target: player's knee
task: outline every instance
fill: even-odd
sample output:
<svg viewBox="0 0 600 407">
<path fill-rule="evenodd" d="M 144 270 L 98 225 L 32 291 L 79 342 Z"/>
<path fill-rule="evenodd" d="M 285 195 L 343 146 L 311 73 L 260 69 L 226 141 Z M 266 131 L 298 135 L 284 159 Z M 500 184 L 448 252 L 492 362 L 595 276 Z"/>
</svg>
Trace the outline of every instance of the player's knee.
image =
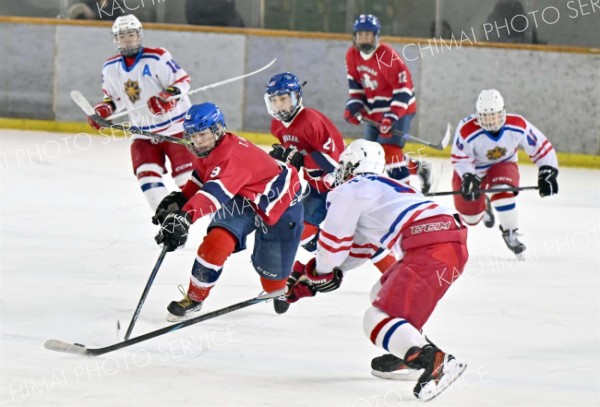
<svg viewBox="0 0 600 407">
<path fill-rule="evenodd" d="M 215 227 L 208 232 L 198 250 L 198 256 L 208 263 L 215 265 L 223 265 L 228 257 L 232 254 L 235 249 L 237 242 L 236 238 L 227 230 L 219 227 Z"/>
</svg>

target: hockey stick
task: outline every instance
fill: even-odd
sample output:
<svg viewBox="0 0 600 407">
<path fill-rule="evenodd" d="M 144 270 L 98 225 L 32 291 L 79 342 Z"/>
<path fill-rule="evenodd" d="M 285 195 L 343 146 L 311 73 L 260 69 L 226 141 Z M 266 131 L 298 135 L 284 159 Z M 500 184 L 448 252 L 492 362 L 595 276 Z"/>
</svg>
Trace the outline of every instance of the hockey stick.
<svg viewBox="0 0 600 407">
<path fill-rule="evenodd" d="M 172 96 L 167 99 L 168 101 L 181 99 L 185 96 L 188 96 L 232 82 L 254 75 L 263 71 L 267 69 L 275 63 L 277 59 L 275 58 L 266 65 L 252 72 L 231 78 L 210 84 L 181 94 Z M 147 107 L 146 105 L 142 105 L 129 110 L 114 114 L 108 117 L 107 120 L 111 120 L 125 116 L 135 111 L 141 110 Z"/>
<path fill-rule="evenodd" d="M 168 141 L 179 144 L 186 145 L 191 143 L 184 139 L 153 133 L 145 131 L 120 124 L 111 124 L 108 120 L 97 115 L 89 102 L 82 93 L 74 89 L 70 94 L 71 99 L 78 105 L 87 116 L 92 117 L 93 120 L 104 128 L 110 128 L 146 136 L 162 141 Z"/>
<path fill-rule="evenodd" d="M 87 346 L 77 343 L 69 343 L 53 339 L 47 340 L 44 345 L 45 349 L 61 352 L 91 356 L 95 356 L 100 355 L 133 345 L 134 344 L 178 330 L 188 326 L 214 318 L 240 309 L 278 297 L 284 294 L 282 289 L 274 292 L 258 296 L 254 298 L 225 307 L 194 318 L 179 322 L 154 331 L 149 332 L 143 335 L 101 348 L 88 348 Z"/>
<path fill-rule="evenodd" d="M 167 246 L 165 245 L 162 250 L 156 263 L 153 269 L 139 301 L 130 323 L 128 328 L 124 337 L 125 340 L 128 340 L 130 336 L 134 326 L 136 322 L 142 307 L 149 292 L 151 286 L 164 259 L 167 252 Z"/>
<path fill-rule="evenodd" d="M 400 136 L 408 140 L 410 140 L 433 148 L 439 150 L 444 150 L 448 144 L 450 140 L 451 136 L 451 126 L 449 122 L 447 125 L 446 132 L 443 138 L 440 142 L 436 144 L 425 140 L 420 139 L 407 133 L 405 133 L 397 129 L 392 129 L 392 134 Z M 359 120 L 372 126 L 379 127 L 380 123 L 376 122 L 376 121 L 359 116 Z"/>
<path fill-rule="evenodd" d="M 537 190 L 540 188 L 537 186 L 525 186 L 527 187 L 509 188 L 497 188 L 483 189 L 473 192 L 476 193 L 488 193 L 509 192 L 516 192 L 524 190 Z M 424 194 L 426 196 L 435 196 L 454 195 L 458 195 L 462 192 L 458 190 L 459 191 L 454 191 L 436 192 Z"/>
</svg>

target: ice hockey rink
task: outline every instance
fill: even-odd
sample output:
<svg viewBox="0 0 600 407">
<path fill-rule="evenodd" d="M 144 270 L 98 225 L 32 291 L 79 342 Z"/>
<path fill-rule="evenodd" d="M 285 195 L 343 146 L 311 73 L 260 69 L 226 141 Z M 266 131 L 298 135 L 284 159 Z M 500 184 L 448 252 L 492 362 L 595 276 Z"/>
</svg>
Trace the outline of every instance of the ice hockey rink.
<svg viewBox="0 0 600 407">
<path fill-rule="evenodd" d="M 418 405 L 412 394 L 413 382 L 381 380 L 370 375 L 370 359 L 384 353 L 370 343 L 362 331 L 362 315 L 369 304 L 368 293 L 379 274 L 371 264 L 348 273 L 340 290 L 299 301 L 284 315 L 275 315 L 271 302 L 259 304 L 94 358 L 59 353 L 46 350 L 42 344 L 50 338 L 102 347 L 121 341 L 160 250 L 152 238 L 158 228 L 150 223 L 151 214 L 132 174 L 128 140 L 69 134 L 0 130 L 0 213 L 1 245 L 0 406 L 314 406 L 371 407 Z M 600 171 L 562 167 L 559 175 L 560 195 L 543 199 L 530 190 L 519 195 L 522 240 L 528 247 L 526 262 L 517 262 L 505 246 L 498 230 L 480 226 L 469 231 L 470 260 L 465 271 L 443 299 L 424 329 L 430 340 L 468 364 L 467 372 L 453 386 L 429 404 L 443 406 L 600 406 Z M 207 222 L 202 221 L 192 227 L 192 235 L 185 248 L 167 255 L 146 301 L 133 336 L 166 326 L 166 305 L 179 298 L 178 283 L 186 287 L 193 258 Z M 202 313 L 254 297 L 261 290 L 259 281 L 250 264 L 248 251 L 231 256 Z M 440 178 L 438 191 L 449 190 L 452 169 L 448 160 L 433 159 Z M 536 169 L 533 165 L 522 165 L 522 185 L 536 185 Z M 452 206 L 451 198 L 440 197 L 438 201 Z"/>
</svg>

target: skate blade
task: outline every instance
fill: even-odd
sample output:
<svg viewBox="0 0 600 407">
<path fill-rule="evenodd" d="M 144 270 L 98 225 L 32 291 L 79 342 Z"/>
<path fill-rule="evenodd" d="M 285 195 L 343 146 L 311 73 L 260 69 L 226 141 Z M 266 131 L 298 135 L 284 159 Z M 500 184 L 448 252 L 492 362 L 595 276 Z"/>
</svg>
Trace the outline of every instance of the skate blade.
<svg viewBox="0 0 600 407">
<path fill-rule="evenodd" d="M 419 393 L 418 398 L 422 401 L 430 401 L 439 395 L 461 376 L 468 365 L 452 360 L 446 368 L 450 371 L 444 373 L 441 379 L 436 384 L 436 380 L 432 380 L 423 387 Z"/>
<path fill-rule="evenodd" d="M 516 254 L 515 255 L 517 260 L 520 261 L 525 261 L 526 257 L 525 258 L 525 253 L 523 250 L 523 252 Z"/>
<path fill-rule="evenodd" d="M 375 370 L 372 370 L 371 373 L 375 377 L 388 380 L 409 381 L 415 381 L 419 378 L 422 373 L 422 370 L 408 369 L 402 369 L 392 372 L 383 372 Z"/>
<path fill-rule="evenodd" d="M 178 322 L 185 321 L 194 317 L 198 315 L 197 313 L 193 313 L 183 316 L 178 316 L 168 313 L 166 316 L 166 321 L 171 322 Z"/>
</svg>

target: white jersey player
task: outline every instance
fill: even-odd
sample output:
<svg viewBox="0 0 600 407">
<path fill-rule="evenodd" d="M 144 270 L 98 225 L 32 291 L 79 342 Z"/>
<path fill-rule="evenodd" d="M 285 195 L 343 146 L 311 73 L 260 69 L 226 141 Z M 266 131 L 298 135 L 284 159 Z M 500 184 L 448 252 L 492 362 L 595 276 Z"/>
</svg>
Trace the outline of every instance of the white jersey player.
<svg viewBox="0 0 600 407">
<path fill-rule="evenodd" d="M 184 115 L 191 105 L 188 97 L 184 95 L 181 99 L 168 100 L 171 96 L 188 93 L 190 85 L 190 77 L 175 61 L 169 52 L 163 48 L 150 48 L 142 46 L 142 24 L 133 14 L 117 17 L 112 28 L 112 32 L 120 53 L 108 59 L 102 68 L 102 89 L 105 99 L 95 107 L 96 114 L 104 118 L 109 117 L 113 113 L 142 106 L 146 108 L 129 113 L 129 121 L 134 128 L 158 134 L 182 137 Z M 135 134 L 131 147 L 131 153 L 134 172 L 138 179 L 141 188 L 153 212 L 168 193 L 161 176 L 166 172 L 165 157 L 169 158 L 173 178 L 178 186 L 183 186 L 190 177 L 192 168 L 192 157 L 185 146 L 167 142 L 158 143 L 149 137 Z M 89 117 L 89 124 L 95 128 L 101 127 Z"/>
<path fill-rule="evenodd" d="M 461 195 L 455 195 L 454 200 L 456 208 L 465 222 L 470 225 L 475 225 L 483 219 L 486 227 L 493 227 L 494 223 L 493 207 L 497 212 L 503 237 L 508 247 L 520 259 L 524 257 L 525 245 L 517 239 L 518 217 L 515 198 L 518 193 L 509 191 L 490 194 L 489 201 L 478 189 L 499 188 L 519 188 L 519 172 L 517 164 L 517 150 L 521 146 L 539 168 L 538 180 L 539 194 L 543 197 L 558 193 L 557 177 L 558 173 L 558 162 L 553 146 L 543 134 L 523 117 L 515 114 L 506 114 L 502 97 L 498 90 L 483 90 L 476 101 L 476 113 L 462 120 L 457 127 L 452 150 L 451 160 L 454 165 L 453 190 L 461 190 Z"/>
<path fill-rule="evenodd" d="M 414 388 L 414 395 L 424 401 L 430 400 L 451 384 L 466 369 L 465 365 L 427 341 L 420 331 L 439 301 L 453 282 L 461 275 L 468 257 L 466 244 L 467 228 L 460 223 L 458 214 L 433 202 L 408 185 L 383 175 L 385 168 L 385 153 L 380 144 L 366 140 L 356 140 L 349 145 L 340 157 L 337 179 L 345 182 L 328 194 L 328 210 L 317 246 L 317 256 L 305 265 L 297 262 L 286 286 L 286 296 L 289 302 L 321 292 L 333 291 L 340 286 L 345 272 L 360 265 L 381 247 L 393 250 L 401 259 L 388 268 L 372 291 L 372 306 L 366 311 L 363 324 L 365 333 L 373 343 L 391 353 L 372 360 L 373 375 L 384 378 L 393 378 L 400 371 L 425 369 Z"/>
</svg>

